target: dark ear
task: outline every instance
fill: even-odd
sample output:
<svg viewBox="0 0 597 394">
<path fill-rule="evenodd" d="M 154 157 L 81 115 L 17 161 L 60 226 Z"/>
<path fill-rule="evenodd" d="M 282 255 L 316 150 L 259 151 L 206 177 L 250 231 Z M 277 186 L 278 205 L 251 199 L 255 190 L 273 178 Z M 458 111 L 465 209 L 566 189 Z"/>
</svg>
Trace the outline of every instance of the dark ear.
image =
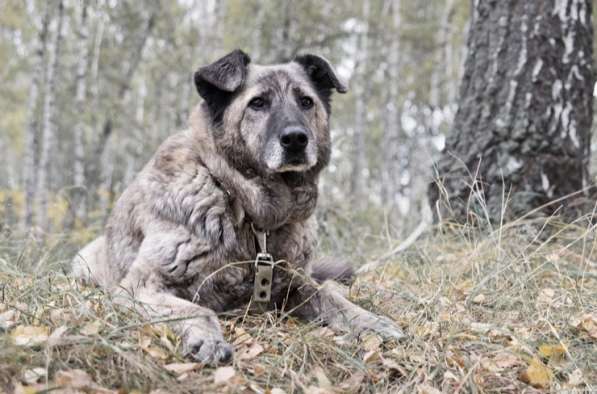
<svg viewBox="0 0 597 394">
<path fill-rule="evenodd" d="M 334 89 L 339 93 L 346 93 L 348 89 L 346 85 L 339 80 L 333 67 L 325 58 L 311 54 L 304 54 L 296 57 L 294 61 L 300 64 L 304 69 L 306 73 L 312 81 L 318 91 L 327 92 L 327 96 L 331 95 L 331 90 Z"/>
<path fill-rule="evenodd" d="M 247 66 L 250 62 L 250 57 L 241 50 L 235 50 L 211 64 L 200 68 L 194 75 L 194 80 L 198 93 L 206 102 L 212 114 L 215 117 L 221 116 L 225 108 L 229 102 L 233 93 L 239 89 L 244 84 L 247 74 Z"/>
</svg>

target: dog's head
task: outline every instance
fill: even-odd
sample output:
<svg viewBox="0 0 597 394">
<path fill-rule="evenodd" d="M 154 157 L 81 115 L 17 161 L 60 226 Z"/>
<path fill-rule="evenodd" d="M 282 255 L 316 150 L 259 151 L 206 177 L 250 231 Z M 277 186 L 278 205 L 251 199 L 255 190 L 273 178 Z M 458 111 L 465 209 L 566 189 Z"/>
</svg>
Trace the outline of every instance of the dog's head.
<svg viewBox="0 0 597 394">
<path fill-rule="evenodd" d="M 339 79 L 329 62 L 321 57 L 309 54 L 299 56 L 289 63 L 265 66 L 251 64 L 249 56 L 237 49 L 213 63 L 198 70 L 194 78 L 197 90 L 205 102 L 216 142 L 230 161 L 240 167 L 250 167 L 266 173 L 301 172 L 321 170 L 329 160 L 330 150 L 329 122 L 331 93 L 335 90 L 343 94 L 348 89 Z"/>
</svg>

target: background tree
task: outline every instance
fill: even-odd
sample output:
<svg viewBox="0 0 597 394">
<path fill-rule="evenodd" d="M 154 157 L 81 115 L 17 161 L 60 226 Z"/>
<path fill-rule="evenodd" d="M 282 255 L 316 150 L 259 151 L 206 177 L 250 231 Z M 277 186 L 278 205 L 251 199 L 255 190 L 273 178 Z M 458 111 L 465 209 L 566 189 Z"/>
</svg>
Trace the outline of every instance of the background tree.
<svg viewBox="0 0 597 394">
<path fill-rule="evenodd" d="M 548 202 L 578 191 L 589 184 L 589 162 L 594 90 L 592 5 L 590 0 L 574 0 L 527 1 L 474 1 L 465 70 L 460 90 L 459 106 L 445 150 L 437 166 L 438 181 L 430 186 L 429 199 L 439 216 L 465 222 L 472 215 L 499 221 L 503 213 L 508 218 L 523 214 Z M 560 205 L 552 205 L 548 211 L 554 212 Z"/>
<path fill-rule="evenodd" d="M 300 52 L 315 52 L 329 58 L 349 85 L 349 94 L 334 97 L 332 128 L 334 157 L 321 182 L 322 197 L 319 209 L 323 232 L 353 255 L 366 254 L 369 245 L 403 239 L 419 225 L 434 162 L 451 130 L 457 106 L 456 98 L 466 52 L 465 40 L 470 10 L 470 0 L 431 0 L 422 2 L 398 0 L 320 1 L 235 0 L 217 1 L 192 0 L 164 1 L 84 1 L 64 0 L 63 29 L 54 87 L 54 138 L 50 157 L 51 173 L 42 193 L 48 193 L 47 215 L 51 234 L 64 234 L 81 243 L 100 230 L 113 202 L 167 136 L 186 127 L 189 110 L 200 101 L 192 82 L 192 71 L 235 48 L 245 49 L 256 62 L 268 63 L 291 58 Z M 0 164 L 0 221 L 15 229 L 15 219 L 28 225 L 19 227 L 28 230 L 42 223 L 33 214 L 31 200 L 41 172 L 42 133 L 46 95 L 45 73 L 49 71 L 50 49 L 54 43 L 58 0 L 0 0 Z M 498 76 L 517 65 L 515 43 L 504 44 Z M 519 36 L 521 27 L 518 16 L 510 21 L 508 40 Z M 539 79 L 549 81 L 548 65 L 539 70 Z M 46 9 L 50 13 L 48 33 L 42 36 Z M 570 53 L 568 67 L 574 75 L 575 53 Z M 352 197 L 351 186 L 359 190 L 358 207 Z M 347 226 L 360 235 L 354 239 L 346 236 Z M 564 93 L 567 79 L 560 77 Z M 535 95 L 552 94 L 550 88 Z M 561 20 L 549 13 L 552 22 Z M 547 52 L 543 62 L 551 61 Z"/>
</svg>

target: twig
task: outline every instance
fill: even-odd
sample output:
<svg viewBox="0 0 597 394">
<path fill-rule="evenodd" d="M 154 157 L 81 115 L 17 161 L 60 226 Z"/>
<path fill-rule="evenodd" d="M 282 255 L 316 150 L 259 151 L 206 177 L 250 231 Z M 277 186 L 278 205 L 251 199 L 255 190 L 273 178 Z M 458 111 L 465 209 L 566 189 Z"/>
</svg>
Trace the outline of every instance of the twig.
<svg viewBox="0 0 597 394">
<path fill-rule="evenodd" d="M 355 273 L 358 275 L 374 270 L 383 264 L 387 259 L 400 253 L 412 246 L 415 242 L 428 228 L 431 221 L 430 219 L 431 213 L 429 208 L 425 204 L 422 214 L 422 220 L 412 233 L 399 245 L 396 248 L 377 259 L 360 267 Z"/>
</svg>

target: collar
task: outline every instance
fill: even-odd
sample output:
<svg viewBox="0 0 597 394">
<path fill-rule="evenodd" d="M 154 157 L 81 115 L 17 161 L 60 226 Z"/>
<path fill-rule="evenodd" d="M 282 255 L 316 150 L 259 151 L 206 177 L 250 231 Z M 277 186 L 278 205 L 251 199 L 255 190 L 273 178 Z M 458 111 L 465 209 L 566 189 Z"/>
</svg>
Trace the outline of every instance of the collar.
<svg viewBox="0 0 597 394">
<path fill-rule="evenodd" d="M 254 300 L 258 302 L 269 302 L 271 299 L 271 293 L 273 276 L 274 262 L 272 255 L 267 252 L 267 239 L 269 232 L 256 229 L 253 223 L 251 223 L 251 228 L 255 236 L 255 244 L 257 252 L 255 260 L 254 295 L 253 296 Z"/>
</svg>

